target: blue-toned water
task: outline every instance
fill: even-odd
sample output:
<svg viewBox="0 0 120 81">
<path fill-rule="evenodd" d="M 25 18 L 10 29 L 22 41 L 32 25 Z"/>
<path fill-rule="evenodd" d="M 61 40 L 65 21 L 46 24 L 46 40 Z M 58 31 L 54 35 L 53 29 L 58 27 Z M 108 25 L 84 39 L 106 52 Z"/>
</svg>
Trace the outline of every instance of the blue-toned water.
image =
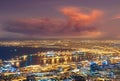
<svg viewBox="0 0 120 81">
<path fill-rule="evenodd" d="M 69 50 L 67 49 L 53 48 L 38 48 L 24 47 L 9 47 L 1 46 L 0 49 L 0 59 L 4 59 L 2 60 L 13 58 L 11 57 L 20 56 L 26 54 L 33 54 L 39 52 L 52 51 L 56 51 L 65 50 Z"/>
</svg>

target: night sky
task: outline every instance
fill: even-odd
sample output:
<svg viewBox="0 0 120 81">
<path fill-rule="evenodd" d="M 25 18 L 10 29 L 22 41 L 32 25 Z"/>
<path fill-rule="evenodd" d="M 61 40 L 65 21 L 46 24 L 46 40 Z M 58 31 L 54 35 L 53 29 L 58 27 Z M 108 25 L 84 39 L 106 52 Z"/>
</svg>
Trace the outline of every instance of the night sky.
<svg viewBox="0 0 120 81">
<path fill-rule="evenodd" d="M 0 39 L 5 39 L 3 38 L 10 39 L 31 39 L 50 38 L 77 38 L 100 39 L 119 39 L 120 37 L 120 0 L 0 0 Z"/>
</svg>

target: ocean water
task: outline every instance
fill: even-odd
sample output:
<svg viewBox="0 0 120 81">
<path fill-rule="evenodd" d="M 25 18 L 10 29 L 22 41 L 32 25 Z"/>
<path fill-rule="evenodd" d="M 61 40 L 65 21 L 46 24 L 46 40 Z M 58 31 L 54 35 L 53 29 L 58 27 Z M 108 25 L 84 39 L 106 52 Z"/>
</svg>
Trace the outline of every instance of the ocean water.
<svg viewBox="0 0 120 81">
<path fill-rule="evenodd" d="M 41 48 L 43 47 L 38 48 L 24 47 L 13 47 L 9 46 L 11 47 L 0 46 L 0 59 L 6 60 L 16 56 L 26 55 L 25 54 L 27 55 L 32 54 L 38 53 L 36 52 L 41 52 L 54 51 L 68 50 L 70 49 L 66 49 L 54 48 Z"/>
</svg>

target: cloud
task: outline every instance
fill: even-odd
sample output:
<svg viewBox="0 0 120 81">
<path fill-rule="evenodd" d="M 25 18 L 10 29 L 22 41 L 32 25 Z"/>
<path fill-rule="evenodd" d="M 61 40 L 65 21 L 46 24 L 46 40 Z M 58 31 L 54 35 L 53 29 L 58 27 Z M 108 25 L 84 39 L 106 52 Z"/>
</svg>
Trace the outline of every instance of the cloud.
<svg viewBox="0 0 120 81">
<path fill-rule="evenodd" d="M 114 20 L 115 19 L 120 19 L 120 14 L 115 15 L 112 19 Z"/>
<path fill-rule="evenodd" d="M 66 16 L 71 20 L 73 21 L 71 22 L 78 23 L 81 25 L 89 25 L 96 21 L 99 17 L 100 18 L 103 13 L 102 11 L 96 10 L 91 10 L 91 12 L 90 13 L 86 13 L 86 14 L 82 12 L 83 10 L 84 9 L 73 7 L 69 7 L 65 8 L 62 8 L 61 10 L 65 16 Z"/>
<path fill-rule="evenodd" d="M 103 26 L 104 28 L 102 30 L 104 29 L 105 35 L 104 37 L 111 38 L 111 39 L 114 38 L 118 38 L 120 35 L 120 31 L 119 33 L 120 27 L 119 28 L 120 24 L 120 19 L 119 18 L 116 18 L 109 20 L 105 22 L 104 22 Z"/>
<path fill-rule="evenodd" d="M 102 33 L 96 28 L 94 24 L 97 20 L 102 14 L 102 12 L 97 10 L 91 10 L 91 13 L 87 14 L 80 11 L 82 9 L 75 7 L 71 7 L 67 8 L 64 8 L 60 9 L 61 13 L 67 17 L 67 19 L 64 19 L 66 20 L 55 18 L 57 19 L 49 18 L 40 18 L 24 19 L 20 19 L 18 20 L 5 22 L 4 29 L 4 30 L 8 32 L 19 33 L 31 36 L 31 35 L 34 36 L 72 36 L 89 37 L 96 37 L 101 35 Z"/>
</svg>

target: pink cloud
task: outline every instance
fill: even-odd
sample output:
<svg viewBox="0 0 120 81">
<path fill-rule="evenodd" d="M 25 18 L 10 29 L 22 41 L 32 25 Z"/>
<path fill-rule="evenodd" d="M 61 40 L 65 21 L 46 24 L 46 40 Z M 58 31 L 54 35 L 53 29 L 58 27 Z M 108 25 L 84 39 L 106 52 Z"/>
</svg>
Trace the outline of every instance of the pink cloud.
<svg viewBox="0 0 120 81">
<path fill-rule="evenodd" d="M 80 8 L 74 7 L 70 7 L 66 8 L 63 8 L 60 10 L 62 14 L 66 16 L 67 18 L 67 20 L 48 18 L 41 18 L 25 19 L 21 19 L 14 21 L 7 22 L 6 21 L 4 30 L 10 32 L 17 33 L 21 33 L 26 35 L 39 36 L 72 36 L 89 37 L 96 37 L 102 35 L 102 33 L 97 29 L 98 28 L 94 26 L 94 24 L 97 20 L 102 14 L 102 12 L 98 10 L 91 10 L 91 12 L 87 14 L 82 12 Z"/>
<path fill-rule="evenodd" d="M 89 25 L 96 21 L 96 20 L 102 16 L 103 12 L 98 10 L 91 10 L 89 14 L 88 12 L 87 14 L 81 11 L 83 10 L 81 8 L 71 7 L 66 7 L 68 8 L 63 8 L 62 7 L 61 12 L 71 20 L 72 20 L 72 22 L 78 23 L 82 25 Z"/>
<path fill-rule="evenodd" d="M 111 19 L 120 19 L 120 14 L 116 15 Z"/>
</svg>

